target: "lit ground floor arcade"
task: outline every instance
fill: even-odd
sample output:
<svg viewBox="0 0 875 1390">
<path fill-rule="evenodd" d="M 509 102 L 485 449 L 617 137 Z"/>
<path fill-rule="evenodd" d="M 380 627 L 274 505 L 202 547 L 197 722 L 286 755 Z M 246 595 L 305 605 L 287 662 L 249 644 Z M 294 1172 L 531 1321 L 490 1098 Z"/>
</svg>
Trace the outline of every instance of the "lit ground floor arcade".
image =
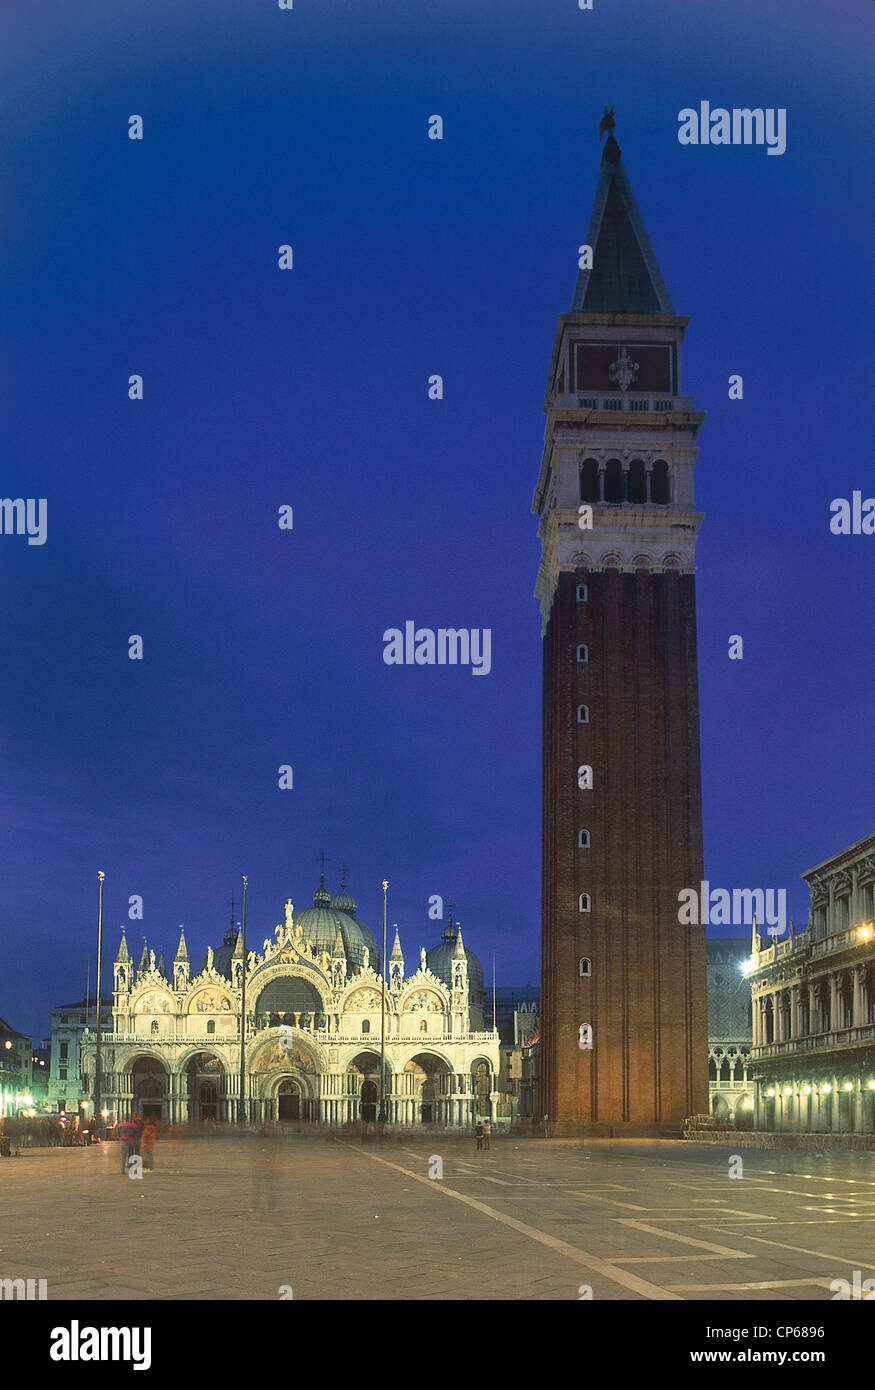
<svg viewBox="0 0 875 1390">
<path fill-rule="evenodd" d="M 317 1051 L 296 1039 L 268 1037 L 248 1050 L 245 1092 L 247 1117 L 250 1123 L 337 1125 L 376 1121 L 380 1102 L 380 1050 L 333 1047 L 323 1070 Z M 104 1106 L 115 1119 L 135 1112 L 146 1119 L 172 1124 L 235 1121 L 240 1097 L 240 1058 L 234 1047 L 219 1046 L 208 1049 L 145 1049 L 115 1050 L 111 1068 L 102 1069 L 101 1094 Z M 398 1047 L 386 1052 L 385 1103 L 388 1122 L 405 1128 L 426 1127 L 467 1130 L 479 1119 L 497 1120 L 499 1109 L 497 1045 L 466 1057 L 453 1057 L 431 1049 L 399 1055 Z M 93 1054 L 86 1062 L 85 1094 L 93 1094 Z"/>
<path fill-rule="evenodd" d="M 830 1055 L 811 1054 L 771 1061 L 757 1061 L 753 1067 L 755 1092 L 755 1129 L 769 1132 L 855 1134 L 875 1134 L 875 1048 L 838 1049 Z"/>
</svg>

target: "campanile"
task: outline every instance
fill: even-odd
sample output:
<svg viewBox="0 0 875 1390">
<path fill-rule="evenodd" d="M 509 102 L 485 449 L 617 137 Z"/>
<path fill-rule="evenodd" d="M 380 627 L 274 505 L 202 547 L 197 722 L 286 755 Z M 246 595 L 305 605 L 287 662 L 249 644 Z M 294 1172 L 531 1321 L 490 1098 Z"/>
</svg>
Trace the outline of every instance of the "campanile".
<svg viewBox="0 0 875 1390">
<path fill-rule="evenodd" d="M 701 882 L 703 870 L 695 597 L 695 541 L 702 517 L 694 509 L 693 476 L 697 434 L 704 418 L 681 393 L 680 347 L 688 321 L 674 312 L 624 169 L 607 109 L 601 127 L 607 137 L 586 245 L 571 310 L 559 317 L 547 387 L 545 446 L 532 509 L 539 515 L 542 553 L 536 591 L 542 610 L 543 680 L 542 894 L 540 1107 L 560 1132 L 674 1133 L 684 1116 L 708 1111 L 705 928 L 678 925 L 678 893 Z"/>
</svg>

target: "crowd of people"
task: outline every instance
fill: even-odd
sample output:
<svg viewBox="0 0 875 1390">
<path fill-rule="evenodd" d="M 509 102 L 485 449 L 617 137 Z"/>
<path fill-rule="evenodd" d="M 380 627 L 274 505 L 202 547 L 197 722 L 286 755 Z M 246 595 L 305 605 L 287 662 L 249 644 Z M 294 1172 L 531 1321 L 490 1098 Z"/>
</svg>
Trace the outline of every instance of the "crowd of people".
<svg viewBox="0 0 875 1390">
<path fill-rule="evenodd" d="M 91 1121 L 81 1122 L 79 1115 L 74 1113 L 51 1116 L 10 1116 L 0 1121 L 0 1134 L 8 1142 L 1 1147 L 13 1149 L 44 1147 L 62 1147 L 83 1146 L 97 1141 L 97 1130 Z"/>
<path fill-rule="evenodd" d="M 24 1148 L 87 1146 L 100 1141 L 95 1120 L 81 1119 L 76 1113 L 38 1117 L 8 1117 L 0 1121 L 0 1158 Z M 126 1171 L 130 1156 L 141 1156 L 144 1168 L 153 1168 L 157 1133 L 155 1124 L 134 1114 L 118 1121 L 103 1137 L 119 1140 L 121 1171 Z M 299 1133 L 318 1134 L 333 1141 L 359 1138 L 361 1143 L 402 1142 L 402 1127 L 398 1124 L 369 1121 L 352 1121 L 340 1126 L 322 1126 L 318 1131 L 312 1126 L 280 1126 L 287 1138 Z M 193 1138 L 198 1130 L 224 1131 L 224 1126 L 205 1123 L 185 1129 L 177 1126 L 164 1127 L 162 1131 L 167 1139 L 181 1138 L 186 1133 Z M 492 1130 L 491 1121 L 477 1121 L 474 1131 L 477 1150 L 490 1150 Z M 259 1133 L 262 1138 L 278 1131 L 274 1126 L 261 1125 Z"/>
</svg>

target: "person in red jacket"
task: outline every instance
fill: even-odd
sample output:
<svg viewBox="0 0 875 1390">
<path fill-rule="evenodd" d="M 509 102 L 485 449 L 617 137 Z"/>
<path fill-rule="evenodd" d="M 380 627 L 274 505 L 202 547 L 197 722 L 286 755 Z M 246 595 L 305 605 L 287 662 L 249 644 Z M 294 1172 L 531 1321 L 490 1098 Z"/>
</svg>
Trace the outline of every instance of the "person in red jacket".
<svg viewBox="0 0 875 1390">
<path fill-rule="evenodd" d="M 137 1136 L 137 1126 L 132 1116 L 120 1119 L 116 1126 L 116 1133 L 119 1141 L 120 1149 L 121 1172 L 126 1175 L 129 1155 L 134 1151 L 134 1147 Z"/>
</svg>

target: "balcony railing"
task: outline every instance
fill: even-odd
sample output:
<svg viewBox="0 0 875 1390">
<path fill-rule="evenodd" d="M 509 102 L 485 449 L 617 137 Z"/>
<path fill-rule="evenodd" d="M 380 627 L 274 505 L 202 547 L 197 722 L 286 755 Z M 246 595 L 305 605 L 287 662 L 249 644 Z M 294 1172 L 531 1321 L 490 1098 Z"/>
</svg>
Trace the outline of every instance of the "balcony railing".
<svg viewBox="0 0 875 1390">
<path fill-rule="evenodd" d="M 615 389 L 609 392 L 599 391 L 558 393 L 554 399 L 554 408 L 578 408 L 614 412 L 652 412 L 661 414 L 668 411 L 681 410 L 691 411 L 696 408 L 693 397 L 683 397 L 666 393 L 629 391 L 622 394 Z"/>
<path fill-rule="evenodd" d="M 182 1033 L 161 1035 L 117 1033 L 106 1032 L 101 1035 L 102 1046 L 132 1044 L 147 1045 L 166 1044 L 212 1046 L 235 1043 L 239 1046 L 239 1031 L 227 1034 L 187 1035 Z M 425 1046 L 443 1043 L 498 1043 L 499 1033 L 485 1030 L 462 1033 L 424 1033 L 404 1034 L 386 1033 L 386 1044 L 401 1043 L 408 1044 L 417 1042 Z M 379 1044 L 380 1036 L 379 1031 L 363 1034 L 357 1030 L 337 1032 L 333 1030 L 296 1027 L 289 1025 L 289 1032 L 302 1034 L 325 1045 L 356 1042 L 371 1048 Z M 251 1027 L 247 1029 L 247 1039 L 251 1040 L 260 1035 L 279 1037 L 285 1028 L 273 1026 L 269 1029 Z M 82 1046 L 95 1046 L 95 1034 L 86 1032 L 82 1036 Z"/>
<path fill-rule="evenodd" d="M 862 1044 L 872 1044 L 875 1040 L 875 1022 L 862 1025 L 849 1027 L 817 1034 L 801 1035 L 797 1038 L 754 1047 L 751 1054 L 751 1060 L 761 1060 L 793 1054 L 800 1057 L 807 1052 L 849 1047 Z"/>
</svg>

